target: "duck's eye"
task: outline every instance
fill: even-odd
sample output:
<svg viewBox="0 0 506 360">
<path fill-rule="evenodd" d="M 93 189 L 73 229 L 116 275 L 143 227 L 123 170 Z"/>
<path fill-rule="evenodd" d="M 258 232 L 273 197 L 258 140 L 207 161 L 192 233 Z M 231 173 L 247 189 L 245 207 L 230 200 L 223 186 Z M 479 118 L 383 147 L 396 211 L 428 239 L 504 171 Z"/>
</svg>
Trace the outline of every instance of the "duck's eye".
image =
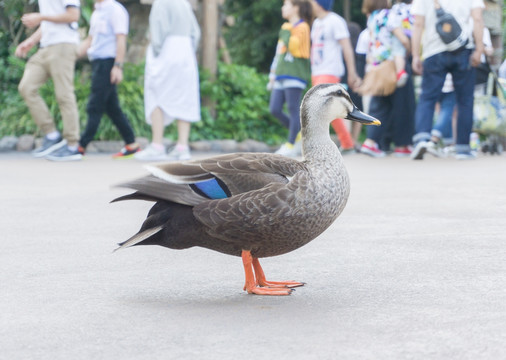
<svg viewBox="0 0 506 360">
<path fill-rule="evenodd" d="M 338 96 L 342 96 L 343 94 L 342 90 L 338 90 L 337 93 Z"/>
</svg>

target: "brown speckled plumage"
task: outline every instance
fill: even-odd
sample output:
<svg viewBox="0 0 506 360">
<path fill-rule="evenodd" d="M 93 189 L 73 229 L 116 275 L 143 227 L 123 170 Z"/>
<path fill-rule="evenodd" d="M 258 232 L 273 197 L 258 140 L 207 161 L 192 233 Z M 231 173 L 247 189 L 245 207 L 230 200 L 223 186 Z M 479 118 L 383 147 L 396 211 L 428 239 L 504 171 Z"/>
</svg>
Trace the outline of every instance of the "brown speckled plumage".
<svg viewBox="0 0 506 360">
<path fill-rule="evenodd" d="M 243 250 L 248 250 L 254 258 L 275 256 L 292 251 L 308 243 L 329 227 L 344 209 L 349 195 L 349 179 L 337 146 L 331 140 L 329 134 L 329 123 L 335 118 L 340 117 L 362 122 L 378 124 L 377 120 L 357 111 L 343 87 L 336 84 L 313 87 L 306 95 L 301 106 L 301 118 L 304 161 L 300 161 L 275 154 L 261 153 L 236 153 L 180 163 L 168 163 L 148 166 L 151 175 L 119 186 L 133 188 L 138 192 L 118 199 L 139 199 L 156 201 L 138 234 L 120 245 L 121 247 L 154 244 L 177 249 L 199 246 L 240 257 Z M 216 179 L 229 197 L 219 199 L 211 199 L 195 189 L 194 184 Z"/>
</svg>

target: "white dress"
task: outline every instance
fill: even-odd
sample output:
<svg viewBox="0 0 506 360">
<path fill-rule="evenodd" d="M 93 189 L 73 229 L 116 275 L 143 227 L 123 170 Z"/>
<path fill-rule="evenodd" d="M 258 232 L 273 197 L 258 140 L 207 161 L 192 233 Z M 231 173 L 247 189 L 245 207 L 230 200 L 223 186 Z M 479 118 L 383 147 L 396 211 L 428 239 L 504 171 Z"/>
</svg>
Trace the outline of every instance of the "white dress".
<svg viewBox="0 0 506 360">
<path fill-rule="evenodd" d="M 196 122 L 200 120 L 200 100 L 198 66 L 191 38 L 186 36 L 172 35 L 166 38 L 158 57 L 155 57 L 152 47 L 148 47 L 146 60 L 144 92 L 145 112 L 146 121 L 151 125 L 151 115 L 155 108 L 159 107 L 164 115 L 164 124 L 168 125 L 175 119 Z"/>
</svg>

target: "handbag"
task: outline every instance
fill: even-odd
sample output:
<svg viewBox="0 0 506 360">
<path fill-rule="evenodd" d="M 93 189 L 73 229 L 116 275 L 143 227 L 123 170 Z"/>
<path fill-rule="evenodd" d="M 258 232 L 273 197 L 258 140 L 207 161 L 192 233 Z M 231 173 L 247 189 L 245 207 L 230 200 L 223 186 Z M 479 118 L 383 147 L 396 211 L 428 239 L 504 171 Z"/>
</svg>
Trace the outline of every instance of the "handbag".
<svg viewBox="0 0 506 360">
<path fill-rule="evenodd" d="M 464 49 L 468 42 L 467 35 L 463 32 L 461 27 L 452 14 L 445 11 L 439 4 L 438 0 L 434 0 L 435 7 L 437 20 L 436 21 L 436 30 L 439 35 L 441 39 L 446 45 L 447 51 L 452 52 L 456 52 Z"/>
<path fill-rule="evenodd" d="M 367 70 L 362 84 L 357 92 L 362 95 L 383 96 L 391 95 L 396 89 L 397 78 L 394 60 L 385 60 L 378 65 L 374 66 Z"/>
<path fill-rule="evenodd" d="M 504 86 L 501 82 L 502 79 L 498 79 L 495 72 L 491 71 L 489 78 L 489 84 L 487 94 L 474 97 L 473 116 L 473 130 L 481 134 L 488 135 L 506 136 L 506 90 Z"/>
<path fill-rule="evenodd" d="M 489 62 L 482 62 L 476 67 L 475 78 L 475 84 L 482 84 L 487 83 L 489 78 L 489 74 L 491 71 L 490 67 L 488 63 Z"/>
</svg>

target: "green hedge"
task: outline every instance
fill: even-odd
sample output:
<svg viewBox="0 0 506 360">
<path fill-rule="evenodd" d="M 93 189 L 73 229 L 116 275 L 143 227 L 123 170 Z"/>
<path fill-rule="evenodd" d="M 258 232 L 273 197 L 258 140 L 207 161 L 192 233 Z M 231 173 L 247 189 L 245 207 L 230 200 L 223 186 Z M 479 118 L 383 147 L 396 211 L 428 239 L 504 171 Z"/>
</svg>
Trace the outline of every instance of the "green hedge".
<svg viewBox="0 0 506 360">
<path fill-rule="evenodd" d="M 202 120 L 192 127 L 191 140 L 232 139 L 239 141 L 250 139 L 266 142 L 271 145 L 283 142 L 287 133 L 277 120 L 270 115 L 268 107 L 269 93 L 266 89 L 267 75 L 257 73 L 254 69 L 246 66 L 220 64 L 216 80 L 212 80 L 208 73 L 204 71 L 200 72 L 201 95 L 203 102 L 201 109 Z M 38 134 L 37 129 L 24 102 L 17 91 L 17 86 L 23 72 L 25 61 L 11 56 L 0 61 L 0 138 L 7 135 Z M 143 82 L 144 65 L 126 64 L 124 71 L 124 80 L 119 86 L 118 91 L 122 108 L 132 124 L 136 135 L 150 138 L 151 134 L 150 127 L 144 122 Z M 79 63 L 76 71 L 75 82 L 75 91 L 78 103 L 81 126 L 84 127 L 86 122 L 86 107 L 90 86 L 90 72 L 88 63 Z M 61 128 L 61 118 L 51 81 L 41 87 L 40 91 L 57 123 Z M 105 114 L 95 139 L 102 140 L 113 140 L 120 139 L 119 133 Z M 166 137 L 176 139 L 176 126 L 168 126 L 166 130 Z M 215 104 L 215 112 L 213 115 L 206 104 L 210 102 Z"/>
</svg>

